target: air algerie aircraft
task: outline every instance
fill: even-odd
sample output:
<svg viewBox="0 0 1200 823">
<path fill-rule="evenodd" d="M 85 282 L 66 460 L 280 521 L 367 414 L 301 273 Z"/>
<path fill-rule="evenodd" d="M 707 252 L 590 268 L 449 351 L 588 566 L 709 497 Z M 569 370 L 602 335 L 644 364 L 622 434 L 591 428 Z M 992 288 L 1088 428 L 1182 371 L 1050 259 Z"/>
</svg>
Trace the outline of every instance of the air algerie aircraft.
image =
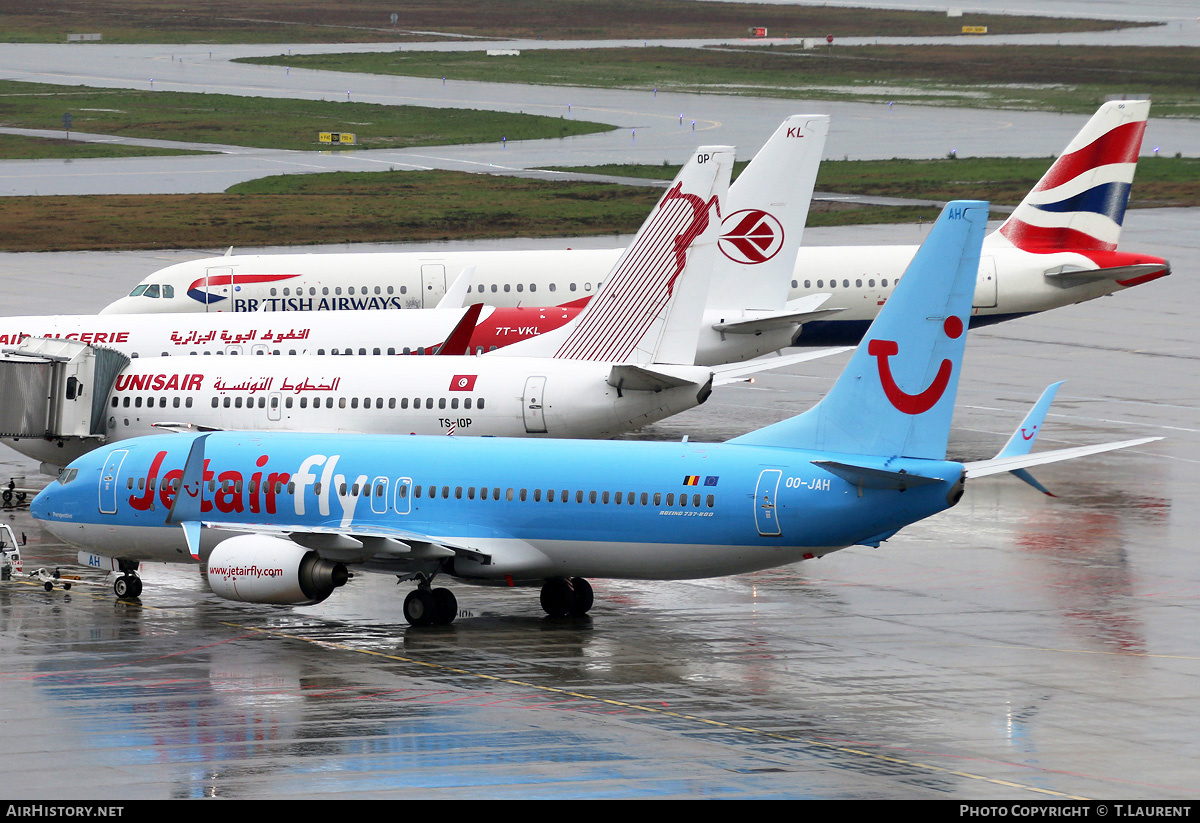
<svg viewBox="0 0 1200 823">
<path fill-rule="evenodd" d="M 800 244 L 829 123 L 828 115 L 794 115 L 785 120 L 746 168 L 723 203 L 725 223 L 743 226 L 737 239 L 722 238 L 722 247 L 744 252 L 717 256 L 702 323 L 695 365 L 715 365 L 738 362 L 789 346 L 800 323 L 832 313 L 822 308 L 830 293 L 818 293 L 787 303 L 792 264 Z M 377 311 L 295 312 L 283 317 L 275 311 L 69 316 L 0 318 L 0 346 L 14 345 L 29 337 L 66 338 L 113 348 L 135 357 L 177 354 L 432 354 L 463 316 L 462 304 L 475 273 L 469 265 L 439 300 L 437 307 L 398 315 Z M 563 326 L 578 314 L 587 300 L 538 307 L 538 299 L 552 301 L 555 295 L 519 285 L 525 306 L 486 307 L 467 345 L 469 351 L 483 353 Z M 584 287 L 588 296 L 598 291 L 617 257 L 613 257 L 607 269 Z"/>
<path fill-rule="evenodd" d="M 533 300 L 571 305 L 588 297 L 621 253 L 617 250 L 437 252 L 225 256 L 174 264 L 147 277 L 129 295 L 110 304 L 104 312 L 158 312 L 339 310 L 359 307 L 387 309 L 430 306 L 445 287 L 445 275 L 472 264 L 478 270 L 468 301 L 510 306 Z M 1116 250 L 1149 110 L 1149 101 L 1114 101 L 1103 104 L 1004 224 L 985 238 L 971 311 L 975 327 L 1089 300 L 1165 276 L 1171 268 L 1161 257 Z M 850 344 L 858 341 L 916 251 L 916 246 L 808 247 L 799 249 L 791 275 L 788 301 L 830 293 L 825 309 L 842 309 L 838 314 L 805 324 L 795 336 L 797 345 Z M 729 259 L 751 264 L 774 253 L 781 228 L 766 204 L 751 201 L 724 216 L 720 252 Z"/>
<path fill-rule="evenodd" d="M 142 586 L 134 571 L 141 560 L 206 563 L 208 584 L 219 596 L 247 602 L 302 605 L 319 602 L 348 581 L 351 566 L 417 581 L 404 603 L 405 618 L 417 625 L 450 623 L 458 610 L 451 590 L 431 586 L 438 575 L 479 584 L 541 587 L 541 606 L 551 615 L 585 614 L 594 601 L 588 578 L 683 579 L 737 574 L 813 558 L 854 545 L 878 546 L 905 526 L 957 504 L 966 479 L 1007 471 L 1028 479 L 1027 467 L 1132 445 L 1156 438 L 1030 454 L 1033 440 L 1017 435 L 994 459 L 965 464 L 945 459 L 987 209 L 985 202 L 959 201 L 949 205 L 828 396 L 807 412 L 721 444 L 251 433 L 235 432 L 143 438 L 97 450 L 73 463 L 33 501 L 31 511 L 56 536 L 124 570 L 114 587 L 119 597 L 136 597 Z M 1048 391 L 1021 426 L 1036 433 L 1049 403 Z"/>
<path fill-rule="evenodd" d="M 694 366 L 722 208 L 734 152 L 729 147 L 700 148 L 648 218 L 594 300 L 566 326 L 481 356 L 136 358 L 115 375 L 111 392 L 91 411 L 100 428 L 87 435 L 32 437 L 4 442 L 49 466 L 60 466 L 98 445 L 165 430 L 216 429 L 566 437 L 607 437 L 643 426 L 705 402 L 715 386 L 744 379 L 745 375 L 826 355 L 823 350 L 724 366 Z"/>
</svg>

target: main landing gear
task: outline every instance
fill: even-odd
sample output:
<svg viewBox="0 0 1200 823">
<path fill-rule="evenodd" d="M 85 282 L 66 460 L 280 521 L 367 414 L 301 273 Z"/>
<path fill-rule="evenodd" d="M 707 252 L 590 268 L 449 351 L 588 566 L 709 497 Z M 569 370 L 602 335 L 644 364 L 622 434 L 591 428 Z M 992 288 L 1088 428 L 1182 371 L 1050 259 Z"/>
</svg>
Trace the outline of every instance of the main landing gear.
<svg viewBox="0 0 1200 823">
<path fill-rule="evenodd" d="M 411 625 L 420 627 L 436 625 L 449 625 L 457 615 L 457 601 L 453 593 L 447 588 L 431 588 L 429 578 L 422 577 L 418 584 L 418 588 L 409 593 L 405 600 L 403 609 L 405 618 Z"/>
<path fill-rule="evenodd" d="M 586 579 L 579 577 L 571 578 L 554 578 L 546 581 L 541 590 L 540 600 L 543 610 L 551 617 L 583 616 L 591 609 L 594 599 L 592 588 Z"/>
</svg>

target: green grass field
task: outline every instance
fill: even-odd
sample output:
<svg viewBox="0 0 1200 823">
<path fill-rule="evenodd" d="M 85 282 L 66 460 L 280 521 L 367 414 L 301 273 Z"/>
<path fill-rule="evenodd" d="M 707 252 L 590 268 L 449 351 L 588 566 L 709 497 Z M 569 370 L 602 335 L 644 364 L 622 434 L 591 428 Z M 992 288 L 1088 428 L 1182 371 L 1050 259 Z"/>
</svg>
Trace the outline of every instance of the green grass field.
<svg viewBox="0 0 1200 823">
<path fill-rule="evenodd" d="M 817 48 L 769 47 L 747 48 L 634 48 L 577 50 L 528 50 L 515 57 L 489 57 L 481 52 L 394 52 L 370 54 L 291 55 L 284 57 L 246 58 L 245 62 L 299 66 L 316 69 L 481 81 L 746 95 L 803 99 L 841 99 L 947 106 L 1028 109 L 1091 113 L 1110 95 L 1152 93 L 1156 116 L 1200 117 L 1200 48 L 1128 48 L 991 46 L 981 49 L 946 46 L 903 47 L 891 46 Z"/>
<path fill-rule="evenodd" d="M 279 176 L 243 183 L 223 194 L 163 196 L 0 197 L 0 218 L 7 229 L 0 237 L 0 251 L 115 250 L 153 248 L 213 248 L 304 243 L 379 242 L 621 234 L 635 231 L 662 193 L 662 188 L 502 177 L 437 171 Z M 984 198 L 998 204 L 1015 205 L 1049 167 L 1049 159 L 1016 160 L 985 158 L 953 160 L 825 162 L 818 179 L 817 190 L 933 199 Z M 1129 206 L 1200 206 L 1200 159 L 1146 158 L 1141 161 Z M 818 201 L 811 208 L 808 226 L 929 221 L 937 217 L 937 208 L 860 206 Z M 670 179 L 675 168 L 647 167 L 589 167 L 581 171 Z"/>
<path fill-rule="evenodd" d="M 1053 157 L 1041 158 L 971 158 L 920 160 L 897 159 L 878 161 L 826 161 L 821 164 L 816 183 L 816 191 L 947 201 L 954 199 L 987 199 L 999 205 L 1017 205 L 1053 163 Z M 1181 207 L 1200 206 L 1200 158 L 1146 157 L 1139 162 L 1129 204 L 1131 208 L 1172 206 Z M 605 165 L 582 167 L 553 167 L 557 170 L 670 181 L 680 168 L 672 165 Z M 735 176 L 746 164 L 740 161 L 735 167 Z"/>
<path fill-rule="evenodd" d="M 71 112 L 75 131 L 135 137 L 296 150 L 329 149 L 318 142 L 319 131 L 355 133 L 359 148 L 400 148 L 417 146 L 479 143 L 563 137 L 609 130 L 608 125 L 572 119 L 487 111 L 380 105 L 363 103 L 94 88 L 0 81 L 0 126 L 61 130 L 63 113 Z"/>
<path fill-rule="evenodd" d="M 961 25 L 986 25 L 992 33 L 1095 31 L 1136 24 L 1096 20 L 970 14 L 961 18 L 949 18 L 943 13 L 744 3 L 699 3 L 682 0 L 510 0 L 486 4 L 473 0 L 410 0 L 386 5 L 373 0 L 213 0 L 178 2 L 145 0 L 0 0 L 0 37 L 6 42 L 65 42 L 67 33 L 101 33 L 106 43 L 248 43 L 371 42 L 434 39 L 435 32 L 493 38 L 725 38 L 745 36 L 750 27 L 765 26 L 773 36 L 933 35 L 959 33 Z"/>
</svg>

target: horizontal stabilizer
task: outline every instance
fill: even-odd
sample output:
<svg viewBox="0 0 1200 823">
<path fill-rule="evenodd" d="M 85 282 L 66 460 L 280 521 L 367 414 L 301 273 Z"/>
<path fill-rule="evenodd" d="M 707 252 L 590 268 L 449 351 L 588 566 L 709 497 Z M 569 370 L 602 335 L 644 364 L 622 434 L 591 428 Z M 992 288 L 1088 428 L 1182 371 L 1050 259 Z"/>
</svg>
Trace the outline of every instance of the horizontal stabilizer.
<svg viewBox="0 0 1200 823">
<path fill-rule="evenodd" d="M 965 464 L 968 479 L 976 478 L 1004 472 L 1010 472 L 1020 469 L 1088 456 L 1113 450 L 1127 448 L 1163 439 L 1159 437 L 1149 437 L 1125 441 L 1121 441 L 1028 454 L 994 458 L 990 460 L 970 462 Z"/>
<path fill-rule="evenodd" d="M 730 364 L 713 367 L 714 386 L 724 385 L 745 380 L 748 376 L 759 372 L 788 366 L 853 350 L 854 347 L 836 347 L 795 354 L 777 356 L 773 355 L 746 362 Z"/>
<path fill-rule="evenodd" d="M 1095 269 L 1078 269 L 1065 265 L 1044 272 L 1044 276 L 1049 283 L 1065 288 L 1106 280 L 1126 281 L 1170 271 L 1170 265 L 1148 263 Z"/>
<path fill-rule="evenodd" d="M 708 375 L 702 370 L 692 367 L 663 365 L 641 366 L 633 364 L 618 364 L 611 368 L 607 383 L 620 391 L 657 391 L 689 385 L 697 385 L 701 382 L 707 382 Z"/>
<path fill-rule="evenodd" d="M 819 308 L 831 297 L 830 293 L 810 295 L 789 303 L 787 308 L 781 311 L 747 310 L 739 317 L 735 317 L 713 324 L 713 328 L 719 332 L 737 334 L 758 334 L 795 326 L 842 311 L 840 308 L 825 309 Z"/>
<path fill-rule="evenodd" d="M 902 471 L 895 471 L 857 466 L 836 461 L 822 460 L 814 460 L 813 464 L 861 488 L 867 488 L 904 491 L 908 488 L 943 482 L 941 478 L 924 476 Z"/>
</svg>

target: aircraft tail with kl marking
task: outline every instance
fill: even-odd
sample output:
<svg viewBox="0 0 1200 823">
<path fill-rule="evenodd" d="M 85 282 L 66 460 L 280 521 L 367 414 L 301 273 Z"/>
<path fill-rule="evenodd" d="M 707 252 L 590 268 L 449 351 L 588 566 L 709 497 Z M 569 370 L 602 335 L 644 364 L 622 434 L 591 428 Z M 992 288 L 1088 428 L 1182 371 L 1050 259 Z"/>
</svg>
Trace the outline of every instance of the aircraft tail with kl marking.
<svg viewBox="0 0 1200 823">
<path fill-rule="evenodd" d="M 955 201 L 948 204 L 827 397 L 803 414 L 734 439 L 733 443 L 824 451 L 845 454 L 945 459 L 946 450 L 988 211 L 987 202 Z"/>
</svg>

